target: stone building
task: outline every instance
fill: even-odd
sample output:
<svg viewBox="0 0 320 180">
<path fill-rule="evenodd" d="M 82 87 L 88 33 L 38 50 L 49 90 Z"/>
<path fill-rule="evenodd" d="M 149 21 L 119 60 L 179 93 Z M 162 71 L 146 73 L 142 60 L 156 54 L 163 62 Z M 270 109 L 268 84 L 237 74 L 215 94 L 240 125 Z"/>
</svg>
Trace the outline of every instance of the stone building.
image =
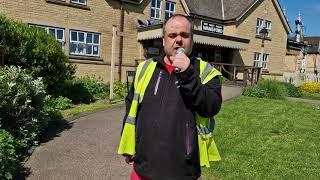
<svg viewBox="0 0 320 180">
<path fill-rule="evenodd" d="M 138 61 L 161 53 L 162 22 L 165 18 L 177 13 L 191 16 L 194 21 L 195 39 L 194 54 L 202 56 L 206 60 L 211 62 L 247 66 L 261 66 L 263 78 L 283 79 L 284 63 L 286 52 L 287 35 L 291 30 L 280 6 L 278 0 L 145 0 L 30 0 L 26 1 L 18 0 L 12 1 L 0 0 L 0 13 L 29 25 L 41 27 L 54 35 L 71 62 L 77 65 L 77 76 L 93 75 L 105 81 L 110 81 L 110 70 L 112 46 L 112 29 L 113 25 L 117 26 L 115 53 L 116 66 L 115 77 L 124 79 L 127 70 L 135 70 Z M 225 77 L 232 78 L 232 70 L 229 66 L 224 73 Z M 261 36 L 261 29 L 267 29 L 266 37 Z M 242 76 L 240 72 L 238 79 Z M 264 40 L 264 46 L 261 45 Z"/>
</svg>

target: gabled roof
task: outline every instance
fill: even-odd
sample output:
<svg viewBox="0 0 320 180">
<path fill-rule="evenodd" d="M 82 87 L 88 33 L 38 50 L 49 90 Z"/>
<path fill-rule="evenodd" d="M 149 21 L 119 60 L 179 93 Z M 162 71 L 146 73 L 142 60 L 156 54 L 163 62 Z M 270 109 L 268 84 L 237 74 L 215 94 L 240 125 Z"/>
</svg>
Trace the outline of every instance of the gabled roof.
<svg viewBox="0 0 320 180">
<path fill-rule="evenodd" d="M 255 8 L 255 5 L 262 2 L 262 0 L 184 0 L 186 3 L 190 12 L 190 15 L 197 15 L 219 20 L 232 22 L 233 21 L 238 21 L 253 8 Z M 279 0 L 273 0 L 274 3 L 277 10 L 279 14 L 279 16 L 288 34 L 291 30 L 278 1 Z"/>
<path fill-rule="evenodd" d="M 312 54 L 316 53 L 316 54 L 320 53 L 319 51 L 320 37 L 320 36 L 311 36 L 307 37 L 304 37 L 304 41 L 307 41 L 309 45 L 310 43 L 311 47 L 309 47 L 308 52 L 308 53 Z"/>
<path fill-rule="evenodd" d="M 222 13 L 222 7 L 221 0 L 185 0 L 186 3 L 189 9 L 190 13 L 207 17 L 215 19 L 223 20 Z"/>
<path fill-rule="evenodd" d="M 237 18 L 254 4 L 258 0 L 225 0 L 221 1 L 224 3 L 224 9 L 225 19 L 223 20 L 228 20 L 235 19 Z"/>
</svg>

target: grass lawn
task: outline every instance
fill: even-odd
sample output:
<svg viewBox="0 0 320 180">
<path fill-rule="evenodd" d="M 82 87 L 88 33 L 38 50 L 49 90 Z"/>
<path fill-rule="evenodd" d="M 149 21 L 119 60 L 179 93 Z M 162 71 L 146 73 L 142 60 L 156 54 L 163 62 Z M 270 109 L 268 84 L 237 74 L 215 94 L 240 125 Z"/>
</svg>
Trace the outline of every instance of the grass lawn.
<svg viewBox="0 0 320 180">
<path fill-rule="evenodd" d="M 93 103 L 87 104 L 82 104 L 76 105 L 73 107 L 69 109 L 63 110 L 61 112 L 64 118 L 65 117 L 74 116 L 84 112 L 93 112 L 99 110 L 108 108 L 121 105 L 124 104 L 124 101 L 120 101 L 113 103 L 115 104 L 111 104 L 106 100 L 102 100 L 104 101 L 98 101 Z"/>
<path fill-rule="evenodd" d="M 309 99 L 320 100 L 320 93 L 311 93 L 303 92 L 302 98 Z"/>
<path fill-rule="evenodd" d="M 221 111 L 216 118 L 215 140 L 223 160 L 213 163 L 211 168 L 202 168 L 203 174 L 205 180 L 210 179 L 320 179 L 320 106 L 287 100 L 275 100 L 243 97 L 224 103 Z"/>
</svg>

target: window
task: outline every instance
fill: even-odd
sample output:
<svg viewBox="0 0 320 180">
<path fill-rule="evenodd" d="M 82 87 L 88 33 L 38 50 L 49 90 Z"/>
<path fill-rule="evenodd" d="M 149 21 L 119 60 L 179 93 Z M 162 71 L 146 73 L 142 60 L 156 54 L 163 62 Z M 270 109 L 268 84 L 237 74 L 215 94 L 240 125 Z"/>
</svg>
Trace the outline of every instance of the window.
<svg viewBox="0 0 320 180">
<path fill-rule="evenodd" d="M 266 71 L 268 63 L 269 59 L 269 54 L 263 54 L 262 65 L 262 69 L 265 69 Z"/>
<path fill-rule="evenodd" d="M 95 56 L 100 56 L 100 35 L 99 33 L 85 32 L 80 31 L 70 30 L 70 54 L 76 55 Z"/>
<path fill-rule="evenodd" d="M 76 4 L 86 5 L 87 1 L 88 0 L 72 0 L 69 2 Z"/>
<path fill-rule="evenodd" d="M 171 1 L 166 1 L 165 13 L 165 17 L 166 19 L 172 16 L 173 14 L 174 16 L 175 7 L 175 3 Z"/>
<path fill-rule="evenodd" d="M 261 65 L 260 63 L 261 53 L 255 52 L 254 55 L 253 66 L 257 67 L 261 67 L 262 64 L 262 69 L 266 70 L 268 68 L 267 64 L 268 65 L 269 58 L 269 54 L 263 54 L 262 61 Z"/>
<path fill-rule="evenodd" d="M 159 19 L 160 21 L 161 17 L 161 0 L 151 0 L 151 18 L 154 19 Z"/>
<path fill-rule="evenodd" d="M 256 35 L 259 36 L 260 36 L 260 35 L 261 28 L 262 30 L 264 26 L 268 31 L 268 33 L 266 37 L 270 37 L 271 36 L 270 32 L 271 34 L 271 28 L 272 24 L 271 21 L 260 19 L 258 17 L 257 21 L 256 30 Z"/>
<path fill-rule="evenodd" d="M 53 35 L 54 37 L 58 42 L 62 49 L 64 49 L 65 39 L 64 33 L 64 29 L 55 27 L 50 27 L 46 26 L 38 25 L 29 24 L 29 27 L 35 27 L 43 30 L 49 34 L 49 33 Z"/>
<path fill-rule="evenodd" d="M 258 67 L 259 67 L 260 58 L 260 54 L 262 53 L 258 53 L 256 52 L 255 51 L 254 56 L 253 66 Z"/>
</svg>

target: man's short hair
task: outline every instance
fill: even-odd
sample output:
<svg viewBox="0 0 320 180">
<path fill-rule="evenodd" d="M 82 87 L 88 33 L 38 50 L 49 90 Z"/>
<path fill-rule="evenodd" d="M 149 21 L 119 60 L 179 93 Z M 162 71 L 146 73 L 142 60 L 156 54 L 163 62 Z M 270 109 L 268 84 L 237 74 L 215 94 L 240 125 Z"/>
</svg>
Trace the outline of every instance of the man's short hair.
<svg viewBox="0 0 320 180">
<path fill-rule="evenodd" d="M 165 20 L 163 24 L 163 36 L 165 33 L 165 29 L 167 22 L 177 17 L 181 17 L 184 18 L 189 22 L 190 26 L 190 33 L 192 40 L 193 38 L 193 29 L 194 27 L 192 18 L 189 16 L 188 16 L 181 14 L 174 14 L 174 15 Z"/>
</svg>

